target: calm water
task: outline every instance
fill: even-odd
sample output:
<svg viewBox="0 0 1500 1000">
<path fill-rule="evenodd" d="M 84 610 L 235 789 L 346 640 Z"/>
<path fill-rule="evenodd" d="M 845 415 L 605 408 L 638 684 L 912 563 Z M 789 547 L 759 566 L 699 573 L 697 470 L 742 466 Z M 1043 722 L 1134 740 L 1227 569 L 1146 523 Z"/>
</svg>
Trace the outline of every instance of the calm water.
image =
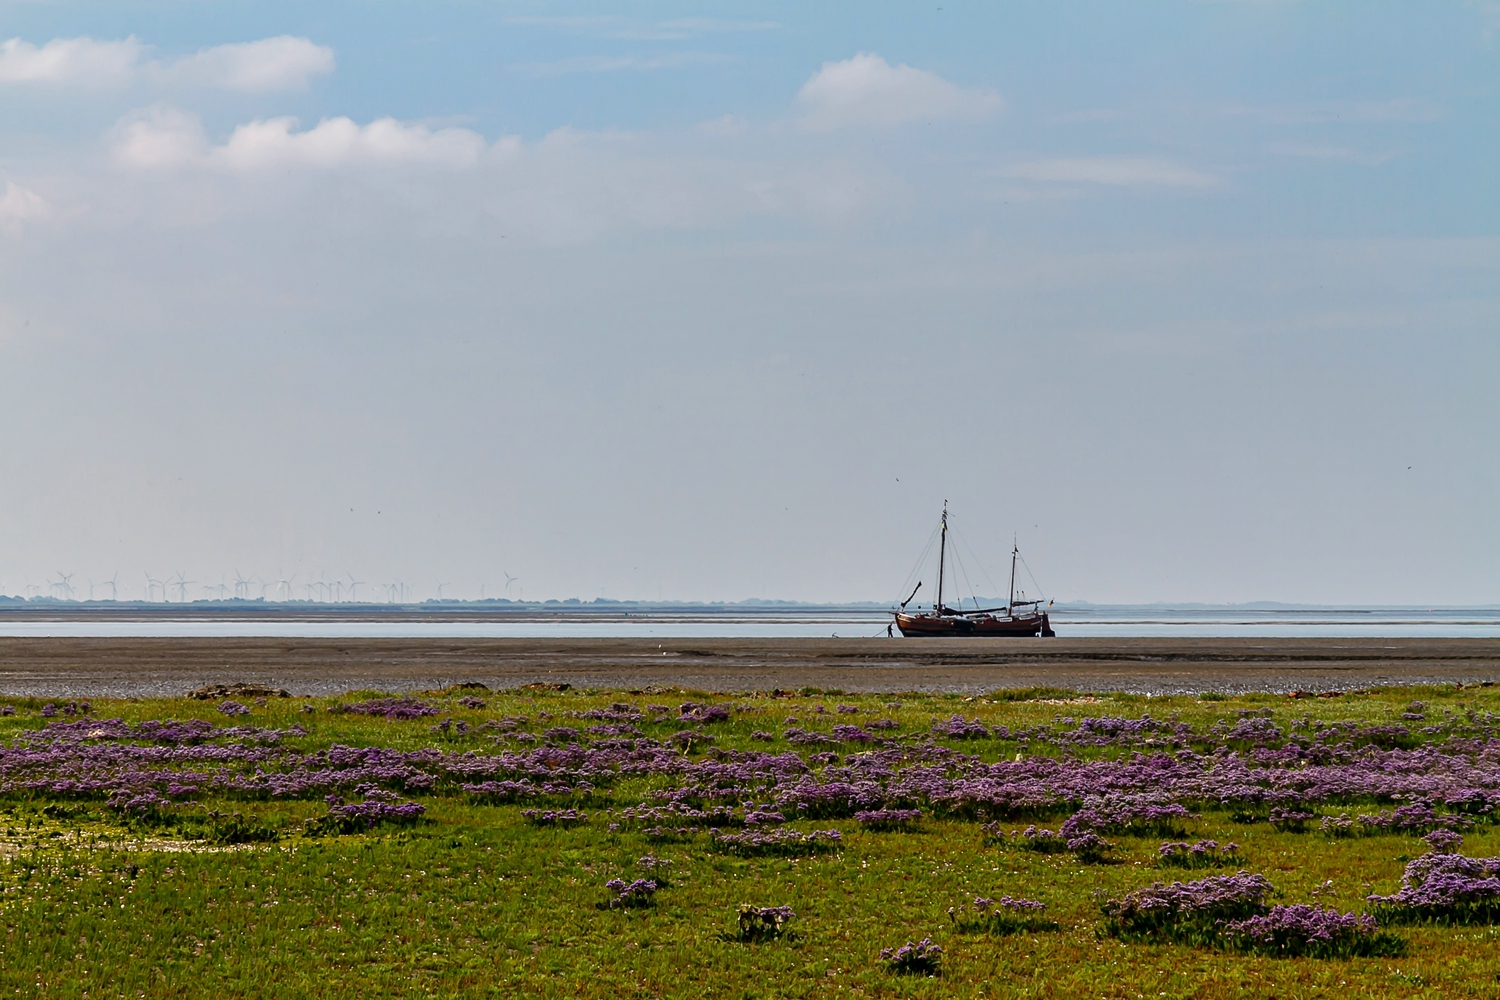
<svg viewBox="0 0 1500 1000">
<path fill-rule="evenodd" d="M 889 616 L 875 609 L 830 609 L 685 612 L 667 609 L 619 615 L 594 612 L 475 614 L 472 619 L 434 620 L 413 614 L 373 617 L 367 612 L 355 619 L 274 613 L 192 612 L 179 617 L 89 618 L 72 611 L 66 620 L 37 620 L 9 609 L 0 615 L 0 636 L 146 637 L 467 638 L 631 637 L 660 638 L 871 637 L 884 635 Z M 1179 608 L 1159 606 L 1055 607 L 1051 621 L 1060 636 L 1500 637 L 1500 608 L 1366 609 L 1293 608 Z"/>
</svg>

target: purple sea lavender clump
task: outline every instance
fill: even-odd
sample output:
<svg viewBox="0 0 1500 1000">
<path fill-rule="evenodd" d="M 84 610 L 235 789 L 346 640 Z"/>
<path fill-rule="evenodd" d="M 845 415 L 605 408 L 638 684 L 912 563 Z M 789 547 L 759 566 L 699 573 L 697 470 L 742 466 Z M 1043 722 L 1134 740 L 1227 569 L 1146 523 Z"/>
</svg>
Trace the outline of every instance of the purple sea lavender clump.
<svg viewBox="0 0 1500 1000">
<path fill-rule="evenodd" d="M 237 716 L 248 715 L 250 711 L 248 707 L 240 703 L 230 700 L 225 700 L 217 706 L 219 712 L 227 716 L 233 717 Z"/>
<path fill-rule="evenodd" d="M 486 700 L 470 695 L 459 698 L 459 704 L 467 709 L 474 710 L 484 709 L 487 705 Z"/>
<path fill-rule="evenodd" d="M 668 738 L 667 743 L 680 749 L 683 754 L 690 754 L 703 747 L 712 745 L 715 741 L 715 737 L 700 730 L 692 729 L 675 732 Z"/>
<path fill-rule="evenodd" d="M 1291 808 L 1273 807 L 1269 815 L 1269 822 L 1272 827 L 1283 832 L 1300 833 L 1306 831 L 1307 823 L 1316 818 L 1314 813 Z"/>
<path fill-rule="evenodd" d="M 854 813 L 854 819 L 863 827 L 873 830 L 911 829 L 921 817 L 922 813 L 921 809 L 905 809 L 887 808 L 875 810 L 859 811 Z"/>
<path fill-rule="evenodd" d="M 754 827 L 780 825 L 786 821 L 785 814 L 769 806 L 758 806 L 752 804 L 746 808 L 743 821 L 746 827 Z"/>
<path fill-rule="evenodd" d="M 1450 814 L 1438 815 L 1430 803 L 1423 801 L 1401 806 L 1374 814 L 1361 814 L 1355 819 L 1365 833 L 1419 833 L 1436 829 L 1464 830 L 1473 826 L 1473 820 L 1467 816 Z"/>
<path fill-rule="evenodd" d="M 410 720 L 437 714 L 437 709 L 432 706 L 411 698 L 378 698 L 335 706 L 332 711 L 372 716 L 379 716 L 391 720 Z"/>
<path fill-rule="evenodd" d="M 1075 836 L 1085 831 L 1106 832 L 1136 831 L 1163 834 L 1180 833 L 1183 820 L 1198 817 L 1177 802 L 1164 801 L 1156 794 L 1129 794 L 1113 793 L 1101 796 L 1091 796 L 1085 800 L 1085 805 L 1063 823 L 1059 831 L 1066 836 Z"/>
<path fill-rule="evenodd" d="M 835 725 L 831 730 L 833 738 L 841 742 L 848 742 L 869 743 L 874 741 L 875 737 L 868 732 L 858 726 L 852 725 Z"/>
<path fill-rule="evenodd" d="M 749 739 L 760 742 L 772 742 L 776 739 L 772 733 L 760 730 L 754 730 L 750 735 Z"/>
<path fill-rule="evenodd" d="M 108 807 L 126 815 L 145 816 L 171 804 L 169 799 L 151 790 L 138 792 L 124 789 L 119 789 L 112 793 L 106 803 Z"/>
<path fill-rule="evenodd" d="M 783 733 L 783 738 L 792 743 L 804 746 L 839 746 L 839 740 L 831 736 L 804 730 L 798 727 L 787 727 Z"/>
<path fill-rule="evenodd" d="M 1319 825 L 1319 832 L 1331 837 L 1344 837 L 1353 836 L 1355 832 L 1353 820 L 1345 812 L 1336 815 L 1323 817 Z"/>
<path fill-rule="evenodd" d="M 1080 861 L 1087 863 L 1097 863 L 1103 861 L 1114 848 L 1114 843 L 1093 832 L 1085 832 L 1066 839 L 1066 849 Z"/>
<path fill-rule="evenodd" d="M 527 821 L 536 826 L 554 826 L 562 828 L 568 828 L 586 824 L 588 820 L 588 815 L 575 809 L 570 808 L 558 810 L 523 809 L 521 814 Z"/>
<path fill-rule="evenodd" d="M 1053 830 L 1042 828 L 1032 825 L 1020 833 L 1022 845 L 1025 849 L 1042 853 L 1062 853 L 1068 850 L 1068 838 Z"/>
<path fill-rule="evenodd" d="M 1500 858 L 1472 858 L 1453 853 L 1429 852 L 1407 863 L 1398 892 L 1390 896 L 1370 895 L 1369 900 L 1381 920 L 1388 923 L 1490 923 L 1500 918 Z"/>
<path fill-rule="evenodd" d="M 40 715 L 45 718 L 57 717 L 58 711 L 57 706 L 53 703 L 49 702 L 43 705 L 40 710 Z"/>
<path fill-rule="evenodd" d="M 1157 862 L 1161 867 L 1177 867 L 1190 869 L 1232 866 L 1240 864 L 1243 860 L 1237 844 L 1231 843 L 1221 846 L 1217 841 L 1204 839 L 1190 844 L 1185 842 L 1164 842 L 1160 845 Z"/>
<path fill-rule="evenodd" d="M 837 713 L 852 714 L 858 713 L 860 710 L 858 706 L 846 704 L 840 704 L 836 706 Z"/>
<path fill-rule="evenodd" d="M 1394 935 L 1379 931 L 1376 919 L 1368 915 L 1357 915 L 1305 904 L 1271 907 L 1266 913 L 1225 923 L 1221 935 L 1230 945 L 1244 951 L 1281 957 L 1307 956 L 1324 958 L 1402 954 L 1405 943 Z"/>
<path fill-rule="evenodd" d="M 617 702 L 612 704 L 607 708 L 590 710 L 579 713 L 575 713 L 578 718 L 610 722 L 617 722 L 638 723 L 644 720 L 644 714 L 629 703 Z M 666 711 L 666 706 L 653 706 Z"/>
<path fill-rule="evenodd" d="M 947 720 L 932 722 L 931 731 L 938 736 L 958 740 L 982 739 L 991 737 L 991 731 L 977 719 L 966 719 L 962 715 L 956 714 Z"/>
<path fill-rule="evenodd" d="M 324 819 L 323 827 L 346 833 L 367 830 L 384 823 L 407 824 L 416 822 L 425 812 L 425 807 L 416 802 L 404 801 L 401 797 L 372 785 L 362 785 L 354 791 L 363 801 L 346 803 L 339 795 L 326 796 L 330 811 Z"/>
<path fill-rule="evenodd" d="M 871 721 L 865 724 L 865 729 L 884 730 L 891 730 L 899 728 L 899 724 L 894 720 L 887 718 L 883 718 Z"/>
<path fill-rule="evenodd" d="M 1439 829 L 1426 834 L 1422 839 L 1427 842 L 1431 851 L 1437 853 L 1455 853 L 1465 840 L 1462 835 L 1448 829 Z"/>
<path fill-rule="evenodd" d="M 1209 942 L 1213 939 L 1221 922 L 1244 919 L 1265 912 L 1264 902 L 1273 889 L 1263 875 L 1242 872 L 1233 875 L 1215 876 L 1193 882 L 1156 883 L 1132 891 L 1119 898 L 1101 897 L 1099 903 L 1109 932 L 1124 937 L 1159 935 Z"/>
<path fill-rule="evenodd" d="M 608 909 L 643 907 L 652 905 L 655 894 L 660 887 L 656 881 L 649 879 L 637 879 L 629 883 L 619 879 L 612 879 L 605 884 L 605 888 L 613 894 L 606 904 Z"/>
<path fill-rule="evenodd" d="M 975 897 L 971 903 L 949 908 L 948 914 L 958 931 L 966 933 L 984 932 L 1002 934 L 1056 930 L 1059 925 L 1054 921 L 1042 918 L 1047 904 L 1032 899 L 1011 897 L 1007 895 L 998 899 Z"/>
<path fill-rule="evenodd" d="M 684 721 L 703 723 L 726 722 L 732 717 L 728 707 L 721 705 L 715 705 L 705 706 L 690 702 L 685 702 L 680 707 L 680 718 Z"/>
<path fill-rule="evenodd" d="M 749 904 L 743 904 L 738 907 L 737 920 L 737 939 L 746 942 L 770 940 L 781 936 L 787 923 L 796 916 L 789 906 L 759 907 Z"/>
<path fill-rule="evenodd" d="M 817 853 L 842 848 L 842 834 L 836 830 L 815 831 L 805 834 L 791 829 L 779 828 L 771 831 L 747 830 L 741 834 L 725 833 L 719 830 L 712 831 L 712 844 L 718 850 L 741 855 L 767 855 L 776 854 L 787 855 Z"/>
<path fill-rule="evenodd" d="M 666 887 L 668 883 L 667 878 L 674 863 L 669 859 L 657 857 L 654 853 L 639 858 L 636 863 L 637 867 L 648 873 L 653 880 L 657 882 L 659 887 Z"/>
<path fill-rule="evenodd" d="M 880 953 L 880 958 L 892 974 L 934 976 L 940 974 L 943 949 L 939 946 L 932 943 L 928 937 L 918 942 L 909 941 L 897 948 L 885 948 Z"/>
</svg>

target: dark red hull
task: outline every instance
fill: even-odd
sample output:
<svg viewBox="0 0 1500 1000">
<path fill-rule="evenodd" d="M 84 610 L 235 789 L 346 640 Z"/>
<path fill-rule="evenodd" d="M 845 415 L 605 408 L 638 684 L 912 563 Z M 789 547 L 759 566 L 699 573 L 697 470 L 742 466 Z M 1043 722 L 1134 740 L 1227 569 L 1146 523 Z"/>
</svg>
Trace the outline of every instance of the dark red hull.
<svg viewBox="0 0 1500 1000">
<path fill-rule="evenodd" d="M 951 636 L 956 637 L 1051 637 L 1055 635 L 1050 626 L 1048 614 L 1042 613 L 1009 617 L 997 617 L 989 615 L 962 616 L 948 615 L 947 616 L 895 613 L 895 623 L 905 637 Z"/>
</svg>

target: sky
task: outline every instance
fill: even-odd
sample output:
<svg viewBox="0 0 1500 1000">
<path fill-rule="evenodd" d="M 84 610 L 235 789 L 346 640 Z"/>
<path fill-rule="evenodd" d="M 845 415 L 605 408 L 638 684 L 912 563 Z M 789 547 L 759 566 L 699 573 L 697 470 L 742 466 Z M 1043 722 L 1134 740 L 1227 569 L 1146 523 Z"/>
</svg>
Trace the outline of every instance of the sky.
<svg viewBox="0 0 1500 1000">
<path fill-rule="evenodd" d="M 1046 596 L 1060 600 L 1453 604 L 1500 604 L 1500 2 L 774 3 L 16 2 L 0 3 L 0 593 L 45 593 L 66 573 L 77 597 L 145 597 L 149 579 L 189 579 L 188 598 L 250 579 L 301 598 L 315 581 L 362 581 L 365 598 L 400 580 L 407 596 L 894 601 L 947 500 L 976 590 L 1001 593 L 1014 539 Z"/>
</svg>

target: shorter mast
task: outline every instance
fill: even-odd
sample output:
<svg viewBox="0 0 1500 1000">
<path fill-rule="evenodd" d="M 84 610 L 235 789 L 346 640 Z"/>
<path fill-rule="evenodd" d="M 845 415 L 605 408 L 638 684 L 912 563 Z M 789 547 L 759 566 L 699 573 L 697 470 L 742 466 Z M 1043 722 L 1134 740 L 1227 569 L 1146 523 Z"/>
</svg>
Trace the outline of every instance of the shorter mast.
<svg viewBox="0 0 1500 1000">
<path fill-rule="evenodd" d="M 1007 607 L 1007 616 L 1013 617 L 1014 595 L 1015 589 L 1014 585 L 1015 579 L 1016 564 L 1018 553 L 1018 545 L 1016 539 L 1013 538 L 1013 552 L 1012 565 L 1010 579 L 1010 589 Z"/>
<path fill-rule="evenodd" d="M 947 502 L 945 499 L 941 522 L 940 560 L 937 596 L 935 610 L 937 614 L 941 615 L 943 611 L 943 602 L 942 598 L 943 586 L 947 524 Z"/>
</svg>

